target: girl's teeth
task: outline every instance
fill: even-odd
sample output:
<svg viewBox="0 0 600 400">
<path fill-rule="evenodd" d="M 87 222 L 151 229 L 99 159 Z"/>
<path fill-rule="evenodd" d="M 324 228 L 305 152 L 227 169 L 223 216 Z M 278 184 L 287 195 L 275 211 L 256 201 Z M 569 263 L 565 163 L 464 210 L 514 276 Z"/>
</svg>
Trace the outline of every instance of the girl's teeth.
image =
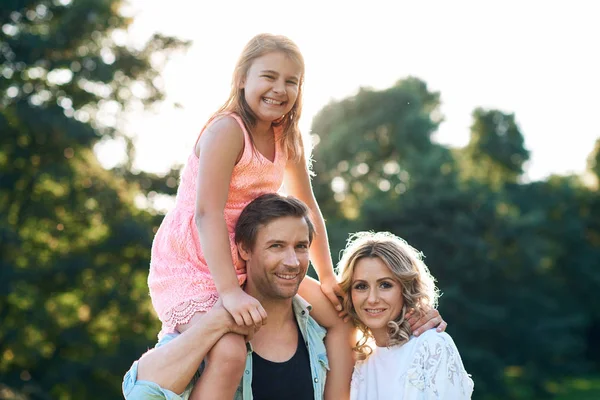
<svg viewBox="0 0 600 400">
<path fill-rule="evenodd" d="M 276 105 L 280 105 L 283 103 L 281 102 L 275 101 L 271 99 L 265 98 L 263 99 L 266 103 Z"/>
</svg>

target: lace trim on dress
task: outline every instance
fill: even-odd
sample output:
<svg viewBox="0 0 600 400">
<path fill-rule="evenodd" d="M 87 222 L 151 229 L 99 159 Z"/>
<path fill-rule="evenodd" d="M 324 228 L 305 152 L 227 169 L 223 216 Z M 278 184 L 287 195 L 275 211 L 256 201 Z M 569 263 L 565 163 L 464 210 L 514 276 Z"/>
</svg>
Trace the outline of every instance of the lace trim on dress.
<svg viewBox="0 0 600 400">
<path fill-rule="evenodd" d="M 176 328 L 176 326 L 188 323 L 196 312 L 207 312 L 212 308 L 218 299 L 218 294 L 210 294 L 201 299 L 192 299 L 179 304 L 166 312 L 164 317 L 163 324 L 170 328 Z"/>
</svg>

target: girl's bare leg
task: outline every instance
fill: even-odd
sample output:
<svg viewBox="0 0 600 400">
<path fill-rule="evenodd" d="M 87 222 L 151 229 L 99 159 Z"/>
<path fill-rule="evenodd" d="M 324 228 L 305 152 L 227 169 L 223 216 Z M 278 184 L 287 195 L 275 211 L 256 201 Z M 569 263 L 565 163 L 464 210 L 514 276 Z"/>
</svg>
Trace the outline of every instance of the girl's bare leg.
<svg viewBox="0 0 600 400">
<path fill-rule="evenodd" d="M 242 377 L 245 368 L 246 358 L 246 346 L 244 337 L 234 333 L 227 333 L 220 338 L 209 352 L 205 360 L 206 365 L 199 379 L 195 384 L 189 400 L 202 400 L 206 399 L 225 400 L 229 400 L 233 399 Z M 176 328 L 181 332 L 189 328 L 192 324 L 201 323 L 203 313 L 197 313 L 188 324 L 180 325 Z"/>
</svg>

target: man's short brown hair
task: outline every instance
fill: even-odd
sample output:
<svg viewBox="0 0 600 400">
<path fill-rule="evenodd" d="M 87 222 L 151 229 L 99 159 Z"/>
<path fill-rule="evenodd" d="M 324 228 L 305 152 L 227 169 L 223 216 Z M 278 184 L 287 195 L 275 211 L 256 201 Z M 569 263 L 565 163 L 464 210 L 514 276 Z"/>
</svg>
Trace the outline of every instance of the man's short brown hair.
<svg viewBox="0 0 600 400">
<path fill-rule="evenodd" d="M 312 242 L 315 231 L 314 226 L 310 217 L 310 209 L 302 201 L 290 196 L 286 197 L 278 194 L 270 193 L 258 197 L 246 206 L 240 215 L 235 228 L 235 243 L 244 245 L 246 248 L 253 249 L 258 233 L 260 227 L 268 224 L 273 220 L 284 217 L 295 217 L 302 218 L 306 221 L 309 232 L 309 244 Z"/>
</svg>

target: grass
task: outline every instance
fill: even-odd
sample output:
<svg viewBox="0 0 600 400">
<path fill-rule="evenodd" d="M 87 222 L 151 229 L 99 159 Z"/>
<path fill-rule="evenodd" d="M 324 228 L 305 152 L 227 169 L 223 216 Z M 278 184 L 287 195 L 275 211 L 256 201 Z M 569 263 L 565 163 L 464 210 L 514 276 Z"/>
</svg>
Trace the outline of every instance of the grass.
<svg viewBox="0 0 600 400">
<path fill-rule="evenodd" d="M 555 400 L 596 400 L 600 399 L 600 376 L 594 376 L 590 377 L 581 377 L 568 379 L 560 383 L 560 389 L 557 393 Z"/>
</svg>

